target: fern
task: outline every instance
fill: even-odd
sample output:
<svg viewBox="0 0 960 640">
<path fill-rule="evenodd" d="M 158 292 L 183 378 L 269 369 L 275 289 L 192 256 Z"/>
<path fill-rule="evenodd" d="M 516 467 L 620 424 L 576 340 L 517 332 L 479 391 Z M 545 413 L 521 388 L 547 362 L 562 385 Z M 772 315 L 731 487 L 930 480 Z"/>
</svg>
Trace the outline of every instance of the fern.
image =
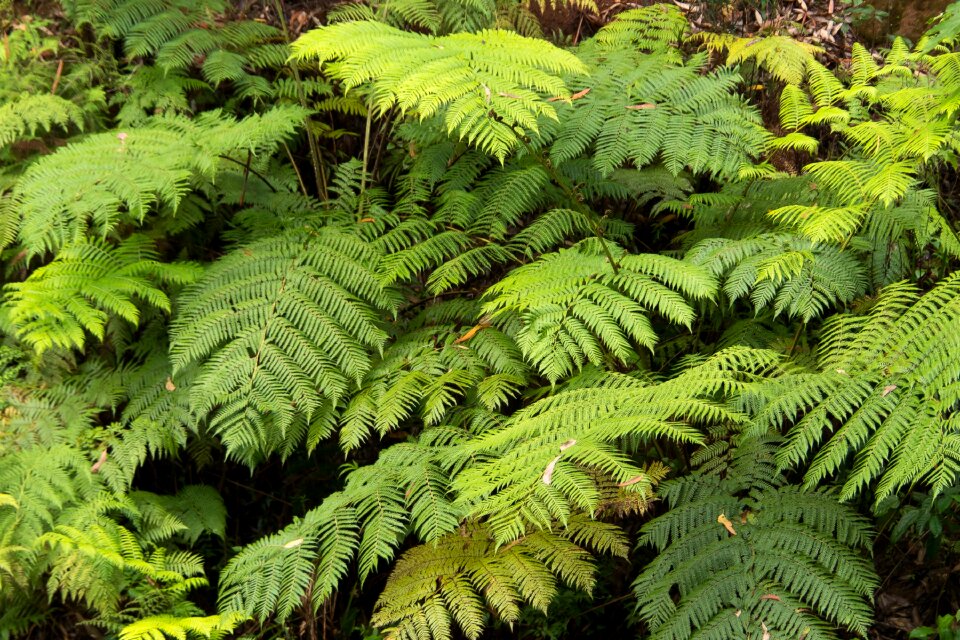
<svg viewBox="0 0 960 640">
<path fill-rule="evenodd" d="M 82 130 L 84 124 L 84 116 L 82 110 L 74 103 L 55 95 L 36 95 L 24 94 L 15 100 L 4 103 L 0 108 L 0 147 L 5 147 L 18 140 L 35 136 L 39 130 L 51 131 L 55 126 L 64 129 L 72 126 Z"/>
<path fill-rule="evenodd" d="M 822 52 L 822 48 L 786 36 L 776 35 L 763 37 L 741 38 L 727 34 L 713 34 L 704 32 L 697 35 L 711 51 L 727 50 L 726 64 L 730 65 L 754 60 L 759 67 L 769 72 L 777 79 L 785 83 L 800 84 L 806 75 L 808 65 L 815 63 L 814 56 Z"/>
<path fill-rule="evenodd" d="M 610 49 L 637 48 L 651 54 L 661 54 L 676 55 L 675 50 L 685 39 L 690 29 L 687 19 L 678 8 L 667 4 L 657 4 L 652 6 L 627 10 L 617 15 L 617 19 L 603 27 L 596 37 L 597 41 Z"/>
<path fill-rule="evenodd" d="M 200 273 L 196 265 L 159 263 L 151 241 L 143 236 L 133 235 L 114 248 L 97 241 L 79 243 L 63 248 L 55 261 L 35 270 L 25 282 L 8 284 L 7 312 L 20 338 L 33 347 L 38 354 L 53 347 L 83 349 L 87 331 L 103 341 L 106 324 L 112 313 L 136 326 L 141 311 L 133 299 L 134 295 L 167 313 L 171 309 L 167 295 L 150 281 L 180 284 L 192 282 Z"/>
<path fill-rule="evenodd" d="M 235 629 L 244 619 L 240 614 L 221 614 L 220 615 L 206 616 L 177 617 L 168 615 L 147 617 L 126 626 L 121 630 L 119 636 L 120 640 L 162 640 L 168 636 L 176 638 L 199 637 L 215 640 L 224 637 Z"/>
<path fill-rule="evenodd" d="M 532 533 L 512 545 L 496 548 L 482 527 L 470 527 L 444 538 L 435 546 L 421 546 L 406 552 L 396 565 L 385 588 L 372 622 L 387 629 L 388 637 L 400 639 L 453 638 L 451 630 L 454 620 L 467 638 L 478 638 L 482 632 L 486 616 L 484 601 L 505 622 L 515 622 L 519 617 L 521 603 L 527 602 L 544 612 L 556 591 L 557 576 L 567 584 L 589 592 L 594 585 L 593 568 L 587 547 L 622 556 L 626 554 L 626 543 L 615 528 L 585 519 L 576 519 L 561 535 L 545 531 Z"/>
<path fill-rule="evenodd" d="M 603 364 L 606 353 L 622 361 L 631 360 L 635 344 L 652 349 L 657 339 L 649 315 L 655 312 L 671 322 L 689 327 L 696 314 L 683 295 L 696 299 L 710 298 L 716 286 L 709 274 L 697 267 L 657 255 L 622 255 L 614 265 L 599 251 L 570 249 L 542 256 L 537 262 L 519 268 L 488 289 L 485 311 L 494 316 L 516 314 L 522 323 L 515 339 L 524 356 L 553 383 L 588 363 Z"/>
<path fill-rule="evenodd" d="M 477 306 L 452 303 L 433 304 L 410 321 L 401 335 L 385 349 L 383 356 L 374 362 L 359 391 L 353 394 L 343 411 L 340 444 L 346 450 L 357 448 L 374 432 L 382 437 L 414 417 L 431 426 L 441 423 L 467 396 L 489 410 L 497 410 L 519 395 L 519 389 L 527 380 L 528 370 L 512 340 L 485 320 L 472 324 L 477 314 Z"/>
<path fill-rule="evenodd" d="M 655 463 L 642 468 L 629 459 L 617 445 L 627 439 L 642 440 L 665 438 L 680 442 L 701 442 L 698 424 L 741 419 L 738 415 L 709 400 L 710 393 L 731 391 L 742 386 L 745 372 L 763 370 L 772 364 L 763 354 L 731 349 L 673 379 L 653 386 L 626 376 L 607 375 L 595 386 L 565 390 L 515 413 L 501 428 L 490 431 L 463 448 L 459 455 L 470 455 L 475 461 L 456 477 L 453 486 L 469 514 L 487 517 L 493 537 L 501 544 L 520 538 L 528 527 L 548 528 L 553 520 L 565 522 L 571 513 L 596 513 L 601 508 L 603 477 L 648 500 L 654 484 L 663 477 L 664 469 Z"/>
<path fill-rule="evenodd" d="M 650 625 L 653 639 L 803 636 L 810 638 L 838 638 L 837 626 L 865 635 L 870 621 L 869 601 L 879 581 L 861 551 L 872 543 L 868 523 L 849 508 L 838 504 L 828 490 L 803 491 L 783 483 L 783 478 L 749 469 L 772 463 L 773 446 L 756 447 L 749 439 L 739 439 L 733 446 L 747 448 L 749 456 L 734 456 L 731 467 L 717 472 L 703 472 L 666 483 L 659 493 L 669 505 L 669 511 L 644 526 L 640 542 L 657 548 L 658 554 L 635 582 L 641 617 Z"/>
<path fill-rule="evenodd" d="M 175 377 L 193 362 L 200 365 L 191 389 L 191 405 L 197 414 L 207 416 L 214 431 L 222 436 L 232 455 L 249 463 L 276 450 L 287 455 L 306 433 L 328 429 L 324 416 L 353 384 L 358 384 L 370 367 L 370 351 L 382 349 L 387 335 L 379 325 L 378 311 L 394 305 L 373 273 L 375 256 L 357 240 L 331 227 L 309 233 L 297 231 L 238 248 L 212 267 L 198 283 L 183 294 L 171 334 L 171 358 Z"/>
<path fill-rule="evenodd" d="M 818 246 L 812 242 L 781 234 L 771 234 L 736 240 L 719 238 L 703 241 L 691 249 L 686 258 L 691 263 L 705 267 L 721 279 L 723 292 L 731 302 L 748 298 L 758 313 L 769 306 L 776 315 L 784 314 L 789 317 L 799 317 L 806 322 L 824 315 L 832 308 L 850 302 L 864 293 L 867 282 L 864 271 L 854 256 L 830 246 Z"/>
<path fill-rule="evenodd" d="M 891 285 L 880 295 L 867 316 L 835 316 L 824 329 L 819 371 L 799 371 L 778 382 L 775 389 L 783 394 L 768 405 L 759 419 L 759 425 L 794 423 L 777 461 L 788 467 L 813 458 L 804 478 L 808 487 L 852 463 L 852 468 L 844 481 L 841 498 L 850 498 L 869 490 L 878 501 L 919 481 L 931 485 L 934 495 L 955 484 L 958 470 L 951 416 L 956 373 L 953 356 L 956 315 L 957 278 L 952 276 L 922 297 L 908 284 Z"/>
<path fill-rule="evenodd" d="M 20 239 L 31 256 L 82 241 L 87 234 L 108 238 L 120 223 L 139 225 L 155 210 L 172 215 L 188 192 L 192 179 L 213 180 L 222 164 L 221 156 L 237 152 L 270 153 L 294 132 L 304 112 L 296 107 L 278 107 L 262 115 L 251 116 L 241 121 L 221 117 L 218 113 L 209 113 L 193 122 L 183 118 L 157 118 L 146 128 L 93 135 L 50 156 L 31 166 L 19 182 L 13 196 L 20 205 L 22 220 Z"/>
<path fill-rule="evenodd" d="M 627 161 L 639 168 L 661 160 L 674 175 L 687 168 L 695 172 L 708 172 L 717 176 L 732 175 L 762 149 L 767 137 L 756 114 L 730 93 L 740 78 L 730 71 L 706 74 L 706 58 L 697 56 L 684 63 L 674 63 L 668 54 L 643 55 L 620 49 L 583 45 L 580 55 L 591 67 L 590 75 L 577 77 L 590 91 L 568 104 L 559 107 L 560 122 L 551 133 L 556 137 L 551 149 L 551 159 L 557 164 L 570 160 L 594 146 L 593 165 L 605 177 Z"/>
<path fill-rule="evenodd" d="M 556 110 L 539 95 L 566 96 L 569 92 L 558 74 L 584 71 L 582 63 L 573 56 L 546 43 L 502 31 L 493 31 L 437 37 L 406 33 L 375 22 L 347 22 L 310 31 L 293 44 L 294 58 L 328 63 L 326 72 L 349 89 L 371 82 L 369 106 L 381 114 L 394 107 L 404 113 L 410 112 L 422 119 L 441 114 L 446 129 L 501 160 L 518 146 L 524 133 L 538 131 L 538 117 L 556 118 Z"/>
</svg>

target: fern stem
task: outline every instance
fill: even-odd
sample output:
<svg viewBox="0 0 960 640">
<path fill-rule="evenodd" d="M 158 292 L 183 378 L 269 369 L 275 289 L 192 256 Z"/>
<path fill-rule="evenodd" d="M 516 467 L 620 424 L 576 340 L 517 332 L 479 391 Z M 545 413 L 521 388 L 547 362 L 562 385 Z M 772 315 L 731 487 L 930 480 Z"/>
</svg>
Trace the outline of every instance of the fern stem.
<svg viewBox="0 0 960 640">
<path fill-rule="evenodd" d="M 362 218 L 363 208 L 363 198 L 365 191 L 369 156 L 370 140 L 372 120 L 372 108 L 368 105 L 365 127 L 363 152 L 358 201 L 358 209 L 357 216 Z"/>
<path fill-rule="evenodd" d="M 298 183 L 304 196 L 308 197 L 308 192 L 301 173 L 286 142 L 282 143 L 292 167 L 294 170 L 298 180 Z"/>
<path fill-rule="evenodd" d="M 315 134 L 310 126 L 310 117 L 305 117 L 304 122 L 317 191 L 322 201 L 326 202 L 328 198 L 327 184 L 318 142 Z M 297 89 L 298 99 L 303 109 L 309 109 L 308 103 L 299 70 L 295 62 L 290 66 Z M 292 43 L 283 7 L 282 0 L 274 0 L 274 5 L 287 44 Z"/>
<path fill-rule="evenodd" d="M 259 178 L 264 182 L 264 184 L 270 188 L 272 192 L 277 193 L 278 191 L 268 179 L 262 174 L 246 164 L 226 155 L 219 155 L 218 158 L 229 161 L 244 167 L 246 171 L 248 171 Z"/>
<path fill-rule="evenodd" d="M 556 170 L 552 163 L 534 150 L 526 139 L 520 139 L 529 154 L 536 158 L 553 181 L 564 193 L 568 198 L 573 208 L 584 215 L 590 223 L 603 251 L 615 274 L 619 274 L 620 266 L 614 257 L 602 232 L 595 213 L 581 201 L 578 193 Z"/>
<path fill-rule="evenodd" d="M 244 206 L 249 177 L 251 169 L 252 155 L 252 151 L 248 150 L 247 159 L 244 168 L 243 180 L 239 200 L 239 206 Z"/>
<path fill-rule="evenodd" d="M 803 322 L 799 323 L 799 324 L 791 345 L 789 354 L 791 357 L 793 356 L 800 338 L 803 329 L 805 325 Z"/>
</svg>

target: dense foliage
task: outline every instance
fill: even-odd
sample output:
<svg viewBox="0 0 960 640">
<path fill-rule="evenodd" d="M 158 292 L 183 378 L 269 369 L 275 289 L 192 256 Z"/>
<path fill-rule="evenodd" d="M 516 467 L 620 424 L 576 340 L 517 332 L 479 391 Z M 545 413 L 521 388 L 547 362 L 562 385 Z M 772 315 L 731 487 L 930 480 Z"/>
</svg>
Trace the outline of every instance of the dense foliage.
<svg viewBox="0 0 960 640">
<path fill-rule="evenodd" d="M 627 591 L 636 615 L 617 628 L 660 640 L 866 637 L 879 582 L 871 551 L 878 524 L 942 552 L 960 491 L 960 250 L 955 224 L 960 100 L 960 4 L 915 45 L 898 38 L 881 55 L 855 43 L 850 60 L 831 65 L 817 47 L 774 33 L 752 37 L 696 32 L 672 4 L 630 9 L 589 37 L 555 45 L 540 34 L 534 6 L 497 0 L 379 0 L 338 6 L 323 25 L 300 34 L 241 16 L 224 0 L 71 0 L 59 10 L 6 19 L 0 57 L 0 279 L 0 636 L 145 638 L 316 637 L 329 617 L 342 636 L 439 639 L 534 629 L 535 614 L 580 593 Z"/>
</svg>

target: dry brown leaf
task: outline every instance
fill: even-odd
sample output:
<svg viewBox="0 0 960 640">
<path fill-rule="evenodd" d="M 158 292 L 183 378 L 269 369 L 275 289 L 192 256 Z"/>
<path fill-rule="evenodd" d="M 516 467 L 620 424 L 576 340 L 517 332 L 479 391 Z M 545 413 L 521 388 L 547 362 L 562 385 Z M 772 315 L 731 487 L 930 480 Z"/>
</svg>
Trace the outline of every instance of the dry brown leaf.
<svg viewBox="0 0 960 640">
<path fill-rule="evenodd" d="M 498 92 L 498 95 L 501 97 L 513 99 L 519 99 L 522 98 L 518 95 L 512 93 L 504 92 Z"/>
<path fill-rule="evenodd" d="M 556 466 L 562 456 L 562 452 L 575 445 L 577 441 L 571 438 L 560 445 L 561 455 L 556 456 L 545 468 L 542 477 L 542 482 L 547 485 L 552 484 L 552 477 Z"/>
<path fill-rule="evenodd" d="M 552 478 L 556 465 L 561 459 L 561 455 L 558 455 L 547 465 L 543 473 L 542 478 L 542 482 L 546 485 L 550 485 L 552 482 Z"/>
<path fill-rule="evenodd" d="M 737 534 L 732 522 L 727 518 L 725 514 L 721 513 L 717 518 L 717 522 L 723 525 L 730 535 L 736 536 Z"/>
<path fill-rule="evenodd" d="M 165 389 L 170 392 L 174 392 L 177 388 L 172 379 L 172 377 L 168 376 L 165 382 Z"/>
<path fill-rule="evenodd" d="M 642 110 L 656 108 L 656 105 L 652 103 L 643 103 L 635 105 L 629 105 L 624 108 L 635 110 Z"/>
<path fill-rule="evenodd" d="M 625 487 L 630 486 L 639 482 L 645 479 L 647 477 L 643 474 L 640 474 L 629 479 L 623 482 L 617 484 L 618 487 Z"/>
<path fill-rule="evenodd" d="M 365 217 L 358 220 L 358 223 L 370 223 L 375 222 L 375 219 L 371 217 Z"/>
<path fill-rule="evenodd" d="M 591 90 L 591 88 L 586 88 L 582 90 L 575 93 L 571 95 L 570 100 L 576 100 L 581 98 L 587 95 Z"/>
<path fill-rule="evenodd" d="M 304 538 L 298 538 L 283 545 L 284 549 L 291 549 L 300 546 L 304 542 Z"/>
<path fill-rule="evenodd" d="M 897 385 L 894 384 L 885 386 L 881 394 L 882 398 L 888 395 L 897 388 Z"/>
<path fill-rule="evenodd" d="M 99 459 L 91 466 L 90 472 L 94 474 L 98 473 L 103 464 L 105 463 L 108 457 L 108 452 L 105 448 L 100 454 Z"/>
<path fill-rule="evenodd" d="M 766 600 L 781 601 L 780 597 L 774 594 L 766 594 L 762 596 L 761 596 L 760 600 Z"/>
<path fill-rule="evenodd" d="M 477 324 L 469 330 L 462 336 L 456 339 L 453 344 L 458 345 L 468 341 L 474 337 L 479 331 L 490 326 L 491 326 L 491 318 L 485 315 L 479 320 Z"/>
<path fill-rule="evenodd" d="M 770 640 L 771 638 L 771 634 L 770 634 L 768 629 L 764 622 L 761 621 L 761 625 L 763 632 L 762 640 Z"/>
</svg>

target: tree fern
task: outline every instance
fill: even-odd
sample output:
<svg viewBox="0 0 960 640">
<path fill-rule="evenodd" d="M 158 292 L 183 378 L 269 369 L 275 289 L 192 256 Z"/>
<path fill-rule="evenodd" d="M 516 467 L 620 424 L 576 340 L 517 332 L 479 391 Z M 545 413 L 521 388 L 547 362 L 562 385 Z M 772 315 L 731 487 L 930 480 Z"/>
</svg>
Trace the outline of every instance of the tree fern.
<svg viewBox="0 0 960 640">
<path fill-rule="evenodd" d="M 556 590 L 558 578 L 570 585 L 589 592 L 594 584 L 593 567 L 586 547 L 623 556 L 627 545 L 616 528 L 583 518 L 572 520 L 562 534 L 543 531 L 531 533 L 514 544 L 497 548 L 482 527 L 468 527 L 441 540 L 436 546 L 426 545 L 407 551 L 397 563 L 385 588 L 372 621 L 386 628 L 387 637 L 398 639 L 448 639 L 453 637 L 453 621 L 468 638 L 479 638 L 486 621 L 485 603 L 505 622 L 515 622 L 519 617 L 520 605 L 526 602 L 545 612 Z"/>
<path fill-rule="evenodd" d="M 800 84 L 803 80 L 809 64 L 814 61 L 814 55 L 822 52 L 821 48 L 786 36 L 776 35 L 763 37 L 741 38 L 728 34 L 713 34 L 704 32 L 696 35 L 706 44 L 708 49 L 715 51 L 727 50 L 726 64 L 730 65 L 748 61 L 755 61 L 758 66 L 769 72 L 780 81 L 793 84 Z"/>
<path fill-rule="evenodd" d="M 528 527 L 548 528 L 553 519 L 564 523 L 571 513 L 595 513 L 601 508 L 603 477 L 648 500 L 653 486 L 665 472 L 658 464 L 640 466 L 620 449 L 622 442 L 665 438 L 680 442 L 701 442 L 700 424 L 741 419 L 738 415 L 710 401 L 709 394 L 721 391 L 728 392 L 743 385 L 742 373 L 769 368 L 770 360 L 760 353 L 732 349 L 668 381 L 653 386 L 631 377 L 608 375 L 594 386 L 565 390 L 515 413 L 502 427 L 488 432 L 452 454 L 471 456 L 475 461 L 456 477 L 453 486 L 469 514 L 487 517 L 491 532 L 498 543 L 506 543 L 521 537 Z M 733 366 L 744 370 L 735 373 Z"/>
<path fill-rule="evenodd" d="M 15 100 L 4 103 L 0 108 L 0 147 L 5 147 L 17 140 L 35 136 L 41 130 L 50 131 L 55 126 L 65 130 L 71 126 L 82 129 L 84 125 L 83 111 L 77 105 L 56 95 L 38 95 L 24 94 Z"/>
<path fill-rule="evenodd" d="M 172 216 L 196 179 L 213 180 L 219 170 L 236 170 L 236 166 L 222 167 L 221 156 L 237 152 L 270 153 L 296 130 L 305 112 L 296 107 L 278 107 L 262 115 L 256 115 L 237 121 L 213 112 L 193 121 L 183 118 L 159 118 L 143 129 L 96 134 L 67 147 L 31 166 L 19 182 L 13 196 L 21 210 L 20 240 L 32 256 L 81 241 L 87 233 L 107 238 L 120 223 L 139 225 L 157 209 Z"/>
<path fill-rule="evenodd" d="M 766 234 L 738 240 L 719 238 L 702 241 L 687 254 L 687 261 L 704 266 L 721 279 L 722 290 L 729 300 L 749 299 L 757 312 L 768 307 L 777 315 L 800 318 L 807 321 L 824 315 L 831 309 L 849 302 L 864 293 L 867 282 L 864 270 L 854 256 L 830 246 L 819 246 L 813 242 L 782 234 Z"/>
<path fill-rule="evenodd" d="M 570 103 L 559 107 L 560 123 L 554 127 L 551 159 L 558 164 L 577 156 L 594 146 L 593 165 L 603 175 L 608 175 L 627 161 L 639 168 L 661 160 L 674 175 L 686 168 L 715 175 L 732 175 L 762 149 L 766 136 L 755 113 L 732 95 L 731 91 L 740 78 L 729 70 L 705 74 L 706 58 L 699 56 L 676 64 L 668 54 L 643 55 L 629 50 L 604 47 L 591 42 L 582 46 L 578 53 L 590 67 L 590 73 L 575 78 L 590 90 Z"/>
<path fill-rule="evenodd" d="M 527 366 L 510 338 L 484 320 L 476 323 L 477 305 L 452 302 L 431 305 L 407 324 L 401 336 L 386 348 L 382 357 L 375 360 L 359 391 L 353 394 L 343 410 L 340 443 L 345 450 L 355 449 L 373 433 L 383 436 L 415 417 L 426 425 L 440 424 L 451 410 L 469 397 L 489 410 L 497 410 L 519 395 L 519 389 L 527 380 Z"/>
</svg>

